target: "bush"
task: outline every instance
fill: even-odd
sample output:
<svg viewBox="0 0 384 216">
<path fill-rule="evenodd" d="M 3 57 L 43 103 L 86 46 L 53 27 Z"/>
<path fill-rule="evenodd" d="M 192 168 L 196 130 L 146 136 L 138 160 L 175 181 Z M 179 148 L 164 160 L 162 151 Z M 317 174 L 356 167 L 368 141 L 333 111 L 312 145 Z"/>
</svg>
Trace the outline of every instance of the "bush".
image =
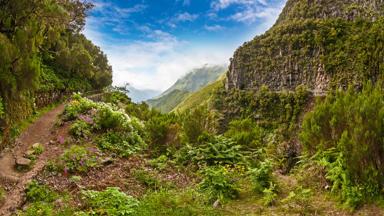
<svg viewBox="0 0 384 216">
<path fill-rule="evenodd" d="M 367 84 L 360 93 L 351 88 L 346 92 L 338 91 L 333 95 L 329 95 L 323 102 L 319 102 L 312 112 L 308 113 L 305 117 L 300 138 L 306 150 L 312 155 L 316 153 L 331 150 L 336 152 L 325 157 L 324 164 L 327 168 L 328 172 L 327 176 L 334 176 L 330 172 L 336 168 L 344 172 L 334 172 L 340 177 L 331 177 L 335 188 L 346 188 L 340 190 L 342 199 L 353 206 L 355 205 L 356 198 L 361 197 L 360 192 L 366 199 L 378 195 L 383 188 L 384 176 L 384 140 L 381 138 L 384 133 L 384 92 L 381 87 L 377 87 Z M 335 180 L 341 177 L 343 180 L 341 185 L 335 183 L 340 182 Z M 344 197 L 348 194 L 352 194 L 348 198 Z M 355 201 L 346 201 L 350 198 Z M 362 190 L 357 188 L 365 188 Z"/>
<path fill-rule="evenodd" d="M 26 195 L 27 201 L 32 202 L 47 202 L 47 203 L 55 201 L 58 197 L 58 194 L 54 192 L 48 187 L 44 185 L 39 184 L 37 181 L 31 181 L 27 186 L 26 191 Z"/>
<path fill-rule="evenodd" d="M 207 205 L 207 199 L 204 194 L 198 193 L 195 190 L 189 189 L 179 191 L 171 190 L 162 190 L 147 194 L 143 198 L 140 202 L 137 212 L 137 215 L 146 216 L 161 215 L 161 216 L 200 215 L 216 215 L 213 208 Z"/>
<path fill-rule="evenodd" d="M 283 198 L 282 203 L 286 203 L 291 210 L 299 212 L 302 214 L 306 215 L 312 212 L 312 207 L 309 200 L 313 194 L 311 190 L 312 189 L 306 189 L 301 186 L 290 192 L 288 196 L 284 199 Z"/>
<path fill-rule="evenodd" d="M 263 146 L 266 133 L 263 128 L 262 128 L 250 119 L 246 117 L 246 119 L 239 120 L 235 120 L 229 123 L 229 127 L 227 133 L 226 131 L 225 136 L 232 138 L 236 143 L 246 149 L 253 150 L 257 149 Z"/>
<path fill-rule="evenodd" d="M 57 215 L 57 211 L 54 209 L 54 205 L 52 203 L 40 202 L 37 202 L 30 204 L 24 212 L 17 215 L 24 216 L 52 216 Z"/>
<path fill-rule="evenodd" d="M 137 209 L 139 202 L 134 198 L 120 191 L 119 188 L 114 187 L 110 187 L 103 191 L 96 191 L 90 190 L 82 191 L 82 197 L 87 207 L 87 212 L 91 215 L 107 215 L 111 216 L 134 215 Z"/>
<path fill-rule="evenodd" d="M 2 119 L 4 117 L 5 113 L 3 101 L 1 97 L 0 98 L 0 119 Z"/>
<path fill-rule="evenodd" d="M 241 151 L 241 146 L 236 144 L 233 140 L 227 138 L 222 136 L 202 136 L 200 140 L 201 144 L 195 147 L 188 145 L 184 148 L 187 148 L 181 152 L 183 153 L 178 155 L 178 162 L 184 162 L 193 163 L 203 165 L 215 165 L 219 164 L 223 165 L 228 164 L 235 164 L 245 162 L 246 158 L 243 151 Z"/>
<path fill-rule="evenodd" d="M 100 158 L 97 155 L 97 149 L 89 148 L 88 150 L 86 147 L 75 145 L 73 145 L 67 150 L 62 155 L 59 160 L 60 161 L 60 165 L 58 166 L 62 167 L 65 172 L 77 173 L 77 172 L 81 173 L 85 173 L 90 169 L 99 166 L 100 162 Z"/>
<path fill-rule="evenodd" d="M 69 130 L 69 133 L 76 138 L 88 138 L 91 134 L 91 129 L 92 129 L 90 125 L 86 122 L 82 120 L 76 120 L 71 126 Z"/>
<path fill-rule="evenodd" d="M 237 197 L 239 192 L 239 188 L 237 184 L 237 180 L 235 174 L 228 167 L 218 166 L 212 167 L 207 167 L 202 171 L 203 179 L 199 186 L 200 189 L 207 194 L 211 202 L 213 202 L 217 200 L 224 201 L 228 199 L 233 199 Z"/>
<path fill-rule="evenodd" d="M 127 157 L 140 150 L 141 150 L 144 145 L 144 141 L 142 139 L 138 134 L 137 131 L 127 132 L 117 132 L 111 131 L 101 135 L 97 140 L 98 147 L 102 150 L 112 152 L 122 157 Z"/>
<path fill-rule="evenodd" d="M 262 162 L 261 162 L 257 168 L 250 169 L 248 173 L 251 179 L 253 186 L 254 191 L 258 193 L 262 193 L 263 191 L 269 187 L 273 179 L 272 178 L 272 167 L 273 169 L 272 163 L 270 160 L 266 160 Z"/>
<path fill-rule="evenodd" d="M 184 132 L 184 136 L 185 142 L 187 142 L 193 144 L 198 144 L 198 138 L 204 133 L 209 131 L 208 118 L 208 110 L 203 107 L 200 107 L 184 113 L 183 113 L 181 117 L 183 132 Z"/>
<path fill-rule="evenodd" d="M 177 116 L 173 114 L 158 114 L 149 119 L 145 124 L 145 128 L 147 133 L 147 143 L 149 144 L 148 148 L 154 156 L 158 156 L 166 153 L 168 148 L 172 147 L 176 148 L 178 145 L 179 127 L 177 123 Z"/>
<path fill-rule="evenodd" d="M 97 107 L 97 104 L 94 102 L 88 99 L 82 97 L 78 94 L 73 94 L 71 102 L 67 105 L 66 106 L 63 115 L 63 119 L 67 121 L 74 120 L 81 114 L 84 114 L 92 109 Z"/>
<path fill-rule="evenodd" d="M 269 206 L 273 204 L 276 200 L 278 195 L 277 196 L 277 191 L 276 184 L 269 182 L 270 183 L 269 187 L 265 188 L 262 193 L 263 193 L 263 203 L 265 206 Z"/>
</svg>

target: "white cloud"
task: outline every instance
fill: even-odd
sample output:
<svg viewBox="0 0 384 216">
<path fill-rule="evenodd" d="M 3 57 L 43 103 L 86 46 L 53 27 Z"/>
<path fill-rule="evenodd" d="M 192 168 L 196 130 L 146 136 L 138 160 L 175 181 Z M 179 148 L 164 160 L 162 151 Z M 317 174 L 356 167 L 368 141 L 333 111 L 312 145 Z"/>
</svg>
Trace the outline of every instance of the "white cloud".
<svg viewBox="0 0 384 216">
<path fill-rule="evenodd" d="M 205 29 L 208 31 L 219 31 L 224 29 L 226 28 L 220 25 L 205 25 L 204 28 Z"/>
<path fill-rule="evenodd" d="M 213 18 L 217 17 L 218 12 L 227 8 L 233 5 L 237 5 L 237 12 L 236 12 L 225 19 L 244 23 L 251 24 L 259 20 L 263 22 L 271 23 L 275 22 L 276 19 L 285 4 L 286 0 L 282 0 L 279 5 L 275 3 L 270 5 L 267 0 L 216 0 L 212 2 L 211 7 L 213 11 L 209 12 L 209 17 Z"/>
<path fill-rule="evenodd" d="M 211 7 L 216 11 L 225 9 L 230 6 L 234 4 L 241 5 L 249 5 L 254 4 L 257 2 L 254 0 L 216 0 L 212 2 Z M 263 0 L 260 1 L 264 2 Z"/>
<path fill-rule="evenodd" d="M 173 17 L 169 19 L 167 24 L 171 27 L 174 28 L 176 28 L 178 23 L 185 22 L 191 22 L 196 20 L 199 16 L 198 14 L 191 14 L 187 12 L 183 12 L 185 13 L 181 13 L 177 14 Z"/>
<path fill-rule="evenodd" d="M 236 13 L 230 16 L 230 19 L 234 20 L 238 22 L 251 23 L 253 23 L 258 20 L 263 19 L 267 21 L 265 22 L 274 22 L 278 15 L 281 11 L 281 7 L 271 7 L 261 8 L 255 7 L 257 8 L 251 7 L 249 7 L 244 10 Z"/>
<path fill-rule="evenodd" d="M 188 42 L 179 40 L 174 36 L 166 32 L 146 26 L 142 26 L 141 30 L 147 34 L 149 40 L 143 40 L 131 42 L 120 41 L 120 42 L 113 41 L 106 35 L 104 35 L 97 31 L 96 26 L 89 24 L 98 21 L 89 18 L 84 33 L 88 38 L 101 47 L 103 51 L 107 54 L 109 61 L 113 68 L 113 85 L 122 85 L 129 82 L 133 87 L 140 89 L 149 89 L 163 91 L 170 87 L 179 78 L 194 68 L 199 67 L 205 64 L 219 64 L 228 63 L 228 59 L 232 55 L 233 47 L 211 47 L 207 46 L 197 47 L 192 47 Z"/>
</svg>

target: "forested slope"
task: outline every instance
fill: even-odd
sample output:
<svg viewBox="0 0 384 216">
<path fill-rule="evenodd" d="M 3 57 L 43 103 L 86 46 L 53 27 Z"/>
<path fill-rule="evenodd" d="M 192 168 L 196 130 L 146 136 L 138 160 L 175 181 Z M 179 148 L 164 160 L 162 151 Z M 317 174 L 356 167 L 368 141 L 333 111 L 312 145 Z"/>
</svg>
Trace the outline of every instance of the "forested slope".
<svg viewBox="0 0 384 216">
<path fill-rule="evenodd" d="M 4 143 L 8 142 L 9 131 L 12 124 L 29 116 L 38 108 L 49 104 L 74 91 L 87 91 L 95 89 L 100 89 L 111 84 L 112 70 L 104 53 L 81 33 L 85 23 L 86 14 L 92 5 L 79 0 L 48 0 L 44 1 L 38 0 L 0 0 L 0 7 L 0 107 L 1 125 L 4 135 Z"/>
</svg>

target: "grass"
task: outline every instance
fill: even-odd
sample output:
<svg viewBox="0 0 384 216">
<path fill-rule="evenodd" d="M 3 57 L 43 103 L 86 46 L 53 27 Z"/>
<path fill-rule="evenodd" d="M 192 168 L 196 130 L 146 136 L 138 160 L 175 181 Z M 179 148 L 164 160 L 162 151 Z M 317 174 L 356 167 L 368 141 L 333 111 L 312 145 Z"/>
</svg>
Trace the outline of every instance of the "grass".
<svg viewBox="0 0 384 216">
<path fill-rule="evenodd" d="M 196 92 L 191 94 L 187 97 L 172 110 L 173 111 L 181 113 L 187 110 L 191 109 L 200 105 L 204 105 L 209 104 L 210 101 L 215 90 L 218 89 L 223 86 L 223 82 L 224 78 L 223 76 L 216 81 L 208 85 L 200 90 Z"/>
</svg>

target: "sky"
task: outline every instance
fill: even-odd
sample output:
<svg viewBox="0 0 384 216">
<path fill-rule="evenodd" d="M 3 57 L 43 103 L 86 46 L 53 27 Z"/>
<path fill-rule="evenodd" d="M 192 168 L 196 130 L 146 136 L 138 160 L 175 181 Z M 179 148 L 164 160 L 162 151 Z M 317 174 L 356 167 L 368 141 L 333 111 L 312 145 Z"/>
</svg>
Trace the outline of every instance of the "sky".
<svg viewBox="0 0 384 216">
<path fill-rule="evenodd" d="M 163 91 L 170 87 L 179 78 L 192 69 L 205 65 L 228 64 L 230 59 L 237 47 L 250 40 L 254 37 L 263 33 L 273 25 L 287 0 L 87 0 L 94 4 L 94 8 L 89 12 L 86 25 L 83 33 L 106 53 L 113 70 L 113 85 L 120 86 L 128 83 L 134 87 L 140 89 L 148 89 Z"/>
</svg>

